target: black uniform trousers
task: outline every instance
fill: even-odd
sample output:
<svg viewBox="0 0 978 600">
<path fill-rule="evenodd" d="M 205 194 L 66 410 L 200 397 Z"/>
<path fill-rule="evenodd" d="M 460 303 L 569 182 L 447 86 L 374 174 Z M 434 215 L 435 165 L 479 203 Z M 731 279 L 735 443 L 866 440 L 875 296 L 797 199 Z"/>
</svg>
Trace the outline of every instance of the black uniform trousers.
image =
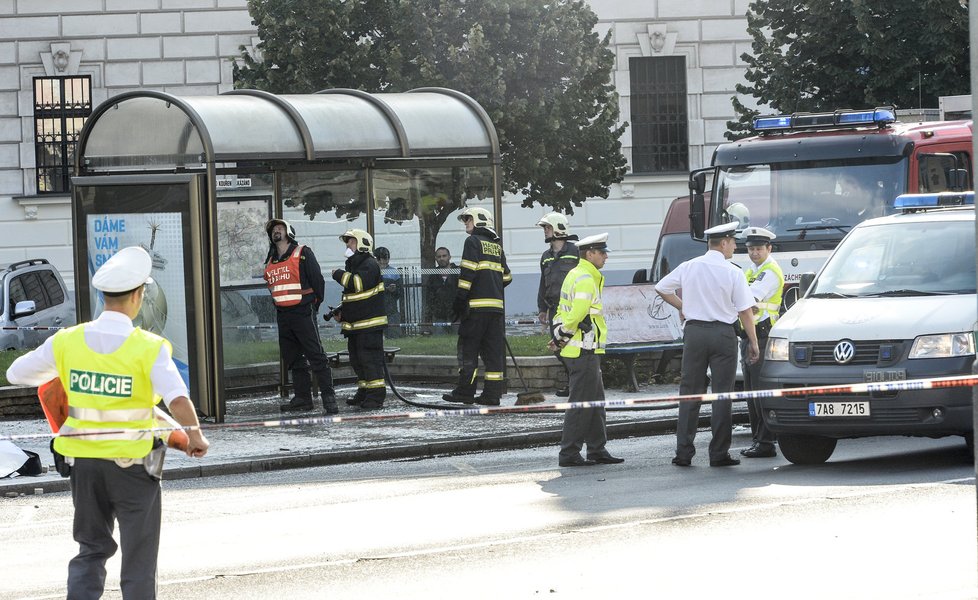
<svg viewBox="0 0 978 600">
<path fill-rule="evenodd" d="M 351 365 L 357 377 L 358 383 L 358 388 L 354 398 L 354 403 L 359 404 L 365 401 L 375 405 L 382 405 L 386 397 L 386 386 L 384 382 L 384 334 L 383 330 L 352 332 L 347 335 L 347 345 Z"/>
<path fill-rule="evenodd" d="M 482 397 L 488 399 L 499 399 L 503 393 L 504 383 L 502 377 L 505 361 L 505 315 L 501 312 L 470 312 L 462 321 L 459 328 L 458 349 L 460 364 L 458 384 L 452 394 L 456 396 L 470 398 L 475 396 L 479 358 L 481 357 L 487 373 L 498 373 L 499 379 L 485 379 Z"/>
<path fill-rule="evenodd" d="M 767 341 L 767 336 L 762 337 L 758 336 L 758 343 L 761 355 L 758 361 L 750 365 L 747 359 L 748 355 L 749 340 L 745 339 L 740 340 L 741 352 L 742 370 L 744 378 L 744 389 L 750 391 L 761 389 L 760 380 L 760 374 L 764 361 L 764 353 Z M 748 399 L 747 403 L 752 434 L 754 443 L 766 446 L 773 445 L 777 437 L 770 431 L 765 422 L 759 399 Z"/>
<path fill-rule="evenodd" d="M 98 599 L 102 597 L 106 576 L 105 562 L 116 553 L 118 546 L 113 539 L 114 521 L 118 520 L 122 550 L 121 571 L 121 592 L 124 599 L 155 599 L 157 590 L 157 565 L 160 536 L 161 512 L 161 481 L 150 476 L 140 463 L 122 469 L 115 461 L 93 458 L 75 458 L 70 475 L 71 494 L 74 506 L 73 535 L 79 546 L 79 552 L 68 564 L 67 598 L 74 600 Z"/>
<path fill-rule="evenodd" d="M 712 393 L 732 392 L 735 387 L 737 359 L 737 336 L 732 324 L 689 320 L 685 323 L 680 389 L 680 395 L 703 394 L 707 389 L 707 367 L 711 370 Z M 712 402 L 711 413 L 712 438 L 709 447 L 709 457 L 712 462 L 728 457 L 732 434 L 731 400 L 717 400 Z M 695 453 L 694 440 L 697 428 L 701 401 L 682 401 L 679 407 L 677 429 L 677 447 L 676 456 L 681 459 L 691 459 Z"/>
<path fill-rule="evenodd" d="M 277 311 L 277 320 L 279 332 L 279 343 L 281 358 L 292 374 L 295 398 L 312 401 L 310 369 L 316 374 L 320 391 L 324 399 L 334 394 L 331 369 L 321 344 L 316 321 L 316 315 L 312 303 Z"/>
<path fill-rule="evenodd" d="M 605 448 L 607 442 L 606 423 L 606 409 L 602 407 L 569 409 L 565 412 L 559 456 L 563 460 L 572 460 L 578 456 L 585 443 L 587 446 L 587 456 L 591 458 L 611 456 Z M 565 359 L 570 371 L 569 387 L 570 393 L 568 401 L 572 403 L 605 401 L 605 396 L 602 379 L 600 355 L 589 352 L 583 352 L 579 357 Z"/>
</svg>

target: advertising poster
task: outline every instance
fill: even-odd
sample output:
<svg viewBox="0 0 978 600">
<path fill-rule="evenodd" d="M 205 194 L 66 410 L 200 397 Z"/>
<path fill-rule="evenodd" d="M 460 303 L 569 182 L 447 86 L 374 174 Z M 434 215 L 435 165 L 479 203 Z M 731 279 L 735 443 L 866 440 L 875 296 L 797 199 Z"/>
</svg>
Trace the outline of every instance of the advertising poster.
<svg viewBox="0 0 978 600">
<path fill-rule="evenodd" d="M 183 225 L 180 212 L 163 213 L 91 214 L 87 217 L 88 244 L 87 252 L 89 279 L 94 275 L 95 271 L 120 249 L 130 246 L 140 246 L 149 252 L 153 262 L 151 276 L 154 281 L 147 288 L 141 312 L 134 321 L 134 325 L 166 338 L 172 345 L 174 362 L 189 387 L 189 374 L 188 315 L 186 303 Z M 96 317 L 105 309 L 102 293 L 91 287 L 92 316 Z"/>
<path fill-rule="evenodd" d="M 605 286 L 602 297 L 604 315 L 608 329 L 608 343 L 624 344 L 629 343 L 674 341 L 683 338 L 677 310 L 662 300 L 651 284 L 639 284 L 620 286 Z"/>
</svg>

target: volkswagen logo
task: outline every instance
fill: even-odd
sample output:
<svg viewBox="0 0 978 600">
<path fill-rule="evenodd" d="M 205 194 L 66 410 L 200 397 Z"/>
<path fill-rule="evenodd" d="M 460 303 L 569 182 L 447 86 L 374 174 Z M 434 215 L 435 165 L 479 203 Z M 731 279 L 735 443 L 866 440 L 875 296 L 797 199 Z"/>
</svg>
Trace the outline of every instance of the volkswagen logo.
<svg viewBox="0 0 978 600">
<path fill-rule="evenodd" d="M 848 340 L 842 340 L 835 346 L 833 354 L 835 359 L 838 364 L 847 364 L 852 360 L 855 354 L 855 348 L 853 343 Z"/>
</svg>

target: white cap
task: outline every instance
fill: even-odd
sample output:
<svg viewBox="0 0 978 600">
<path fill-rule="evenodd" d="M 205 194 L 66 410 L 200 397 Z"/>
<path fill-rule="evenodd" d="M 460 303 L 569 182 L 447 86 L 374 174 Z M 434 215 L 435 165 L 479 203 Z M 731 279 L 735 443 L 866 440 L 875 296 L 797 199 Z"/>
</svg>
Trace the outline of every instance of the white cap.
<svg viewBox="0 0 978 600">
<path fill-rule="evenodd" d="M 583 252 L 587 250 L 603 250 L 607 251 L 607 247 L 608 233 L 603 233 L 586 237 L 577 242 L 577 246 L 580 252 Z"/>
<path fill-rule="evenodd" d="M 764 228 L 752 226 L 743 230 L 741 234 L 741 238 L 745 239 L 747 245 L 763 245 L 768 243 L 777 237 L 774 233 Z"/>
<path fill-rule="evenodd" d="M 724 224 L 715 226 L 705 230 L 704 233 L 708 239 L 718 239 L 726 237 L 735 237 L 738 224 L 735 220 Z"/>
<path fill-rule="evenodd" d="M 114 255 L 97 270 L 93 277 L 92 282 L 93 287 L 104 292 L 115 293 L 128 292 L 153 281 L 150 276 L 152 268 L 152 259 L 146 250 L 138 246 L 131 246 L 122 249 Z"/>
</svg>

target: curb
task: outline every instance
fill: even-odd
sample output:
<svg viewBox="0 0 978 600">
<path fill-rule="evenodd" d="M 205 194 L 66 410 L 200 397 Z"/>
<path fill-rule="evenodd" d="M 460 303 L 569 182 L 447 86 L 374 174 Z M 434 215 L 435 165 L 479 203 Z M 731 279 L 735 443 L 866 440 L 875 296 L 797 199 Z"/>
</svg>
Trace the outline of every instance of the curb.
<svg viewBox="0 0 978 600">
<path fill-rule="evenodd" d="M 416 444 L 357 449 L 269 458 L 260 456 L 239 458 L 222 463 L 189 467 L 164 468 L 164 481 L 253 473 L 377 461 L 430 457 L 444 455 L 535 447 L 560 442 L 562 429 L 550 429 L 530 432 L 475 438 L 462 438 Z M 22 476 L 9 480 L 0 480 L 0 494 L 34 495 L 40 489 L 42 494 L 70 491 L 69 479 L 49 473 L 37 477 Z M 619 439 L 676 432 L 676 418 L 665 418 L 607 424 L 608 439 Z M 734 411 L 733 423 L 746 422 L 746 411 Z M 699 427 L 709 427 L 709 416 L 700 416 Z"/>
</svg>

